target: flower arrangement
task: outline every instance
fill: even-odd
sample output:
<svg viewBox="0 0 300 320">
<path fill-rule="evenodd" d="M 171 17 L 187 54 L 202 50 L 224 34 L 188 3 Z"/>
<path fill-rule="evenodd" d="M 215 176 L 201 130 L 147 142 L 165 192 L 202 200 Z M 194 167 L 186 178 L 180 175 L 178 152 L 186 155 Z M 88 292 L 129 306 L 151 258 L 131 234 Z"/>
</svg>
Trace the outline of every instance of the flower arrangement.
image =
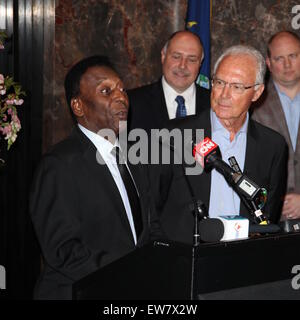
<svg viewBox="0 0 300 320">
<path fill-rule="evenodd" d="M 0 73 L 0 135 L 3 135 L 5 140 L 7 140 L 7 150 L 9 150 L 11 146 L 15 141 L 17 137 L 18 132 L 20 131 L 21 127 L 20 121 L 17 114 L 17 106 L 23 105 L 24 100 L 20 98 L 26 95 L 19 84 L 15 82 L 12 77 L 6 76 Z M 4 49 L 4 39 L 6 36 L 4 32 L 0 30 L 0 49 Z"/>
</svg>

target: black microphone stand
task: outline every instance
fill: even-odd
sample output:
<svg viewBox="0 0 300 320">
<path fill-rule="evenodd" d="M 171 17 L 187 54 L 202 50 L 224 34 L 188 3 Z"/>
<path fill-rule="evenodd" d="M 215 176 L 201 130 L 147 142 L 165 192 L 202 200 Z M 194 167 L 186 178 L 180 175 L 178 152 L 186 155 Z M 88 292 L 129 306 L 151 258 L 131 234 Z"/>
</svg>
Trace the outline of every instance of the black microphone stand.
<svg viewBox="0 0 300 320">
<path fill-rule="evenodd" d="M 182 160 L 181 165 L 182 171 L 192 200 L 192 206 L 191 210 L 194 216 L 194 229 L 193 236 L 192 259 L 191 282 L 191 287 L 190 296 L 192 301 L 194 298 L 194 288 L 195 270 L 196 254 L 196 250 L 200 243 L 200 238 L 199 221 L 205 218 L 208 216 L 207 211 L 205 205 L 201 200 L 197 200 L 190 182 L 185 172 L 185 167 Z M 175 153 L 175 147 L 171 146 L 172 149 Z"/>
<path fill-rule="evenodd" d="M 196 256 L 195 257 L 196 248 L 199 246 L 200 242 L 200 238 L 199 223 L 200 219 L 207 218 L 207 211 L 204 204 L 201 200 L 197 200 L 193 191 L 193 189 L 187 176 L 185 172 L 185 167 L 183 161 L 180 161 L 180 167 L 182 168 L 182 172 L 188 188 L 192 201 L 192 207 L 191 211 L 193 212 L 194 216 L 194 226 L 193 241 L 192 254 L 191 287 L 190 296 L 192 301 L 194 298 L 194 275 Z M 171 148 L 175 155 L 176 153 L 176 148 L 172 145 L 168 143 L 167 145 Z M 160 145 L 164 145 L 164 143 L 160 138 L 159 141 Z"/>
<path fill-rule="evenodd" d="M 200 235 L 199 224 L 200 220 L 205 219 L 206 219 L 208 215 L 207 210 L 204 203 L 200 200 L 197 200 L 195 197 L 191 200 L 193 200 L 193 209 L 192 207 L 194 218 L 194 227 L 193 242 L 193 246 L 196 247 L 200 244 L 200 239 L 201 239 Z"/>
<path fill-rule="evenodd" d="M 199 221 L 203 219 L 207 218 L 208 214 L 205 205 L 201 200 L 197 200 L 193 191 L 193 189 L 187 176 L 185 173 L 185 168 L 183 162 L 181 162 L 181 167 L 183 172 L 184 178 L 188 187 L 190 195 L 191 195 L 192 202 L 192 206 L 191 210 L 194 216 L 194 226 L 193 241 L 192 256 L 191 287 L 190 296 L 192 301 L 194 298 L 194 282 L 196 255 L 196 250 L 200 243 L 200 238 Z"/>
<path fill-rule="evenodd" d="M 205 205 L 201 200 L 197 200 L 193 191 L 193 189 L 187 176 L 185 173 L 185 168 L 182 162 L 181 165 L 183 172 L 184 178 L 188 187 L 191 197 L 192 201 L 192 205 L 191 210 L 194 216 L 194 225 L 193 242 L 193 246 L 196 247 L 200 244 L 200 240 L 199 221 L 208 217 L 207 211 Z"/>
<path fill-rule="evenodd" d="M 187 176 L 185 172 L 185 167 L 183 161 L 180 161 L 180 164 L 184 178 L 188 187 L 189 192 L 192 200 L 192 206 L 191 210 L 194 216 L 194 225 L 193 242 L 193 246 L 196 247 L 199 245 L 200 241 L 199 221 L 208 216 L 207 211 L 205 207 L 205 205 L 201 200 L 197 200 L 193 191 L 193 189 Z M 176 154 L 176 148 L 172 144 L 164 142 L 160 136 L 159 141 L 159 142 L 162 146 L 164 145 L 168 146 L 174 153 L 175 156 Z"/>
</svg>

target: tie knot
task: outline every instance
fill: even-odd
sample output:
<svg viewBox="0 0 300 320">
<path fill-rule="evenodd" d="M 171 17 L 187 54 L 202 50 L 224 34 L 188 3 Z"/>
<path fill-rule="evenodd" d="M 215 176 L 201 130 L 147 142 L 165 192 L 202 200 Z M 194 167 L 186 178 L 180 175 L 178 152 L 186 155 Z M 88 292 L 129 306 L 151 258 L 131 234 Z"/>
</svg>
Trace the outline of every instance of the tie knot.
<svg viewBox="0 0 300 320">
<path fill-rule="evenodd" d="M 175 101 L 180 105 L 184 105 L 185 101 L 184 97 L 179 95 L 175 98 Z"/>
</svg>

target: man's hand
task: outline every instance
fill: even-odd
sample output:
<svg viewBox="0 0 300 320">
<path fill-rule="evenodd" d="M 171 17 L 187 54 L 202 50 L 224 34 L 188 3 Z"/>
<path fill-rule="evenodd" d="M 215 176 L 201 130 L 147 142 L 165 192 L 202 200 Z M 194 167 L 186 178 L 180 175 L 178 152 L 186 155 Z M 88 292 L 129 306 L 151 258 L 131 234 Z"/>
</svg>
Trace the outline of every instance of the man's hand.
<svg viewBox="0 0 300 320">
<path fill-rule="evenodd" d="M 282 217 L 285 219 L 293 219 L 300 218 L 300 194 L 290 193 L 291 194 L 287 194 L 284 199 L 284 203 L 282 213 Z"/>
</svg>

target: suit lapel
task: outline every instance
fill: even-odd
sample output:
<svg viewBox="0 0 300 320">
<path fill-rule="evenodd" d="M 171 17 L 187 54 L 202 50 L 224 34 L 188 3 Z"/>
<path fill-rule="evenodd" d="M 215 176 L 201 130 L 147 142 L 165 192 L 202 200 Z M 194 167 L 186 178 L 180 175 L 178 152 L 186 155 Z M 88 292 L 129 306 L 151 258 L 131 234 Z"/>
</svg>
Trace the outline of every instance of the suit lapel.
<svg viewBox="0 0 300 320">
<path fill-rule="evenodd" d="M 195 192 L 196 199 L 199 199 L 203 201 L 208 209 L 209 205 L 211 180 L 211 172 L 206 172 L 204 169 L 201 175 L 192 176 L 188 177 L 190 179 L 192 187 Z M 195 119 L 196 120 L 193 126 L 193 129 L 204 129 L 204 137 L 211 137 L 211 130 L 210 113 L 210 109 L 206 109 L 206 110 L 200 113 Z"/>
<path fill-rule="evenodd" d="M 244 173 L 248 175 L 249 174 L 250 175 L 254 173 L 255 169 L 256 162 L 254 161 L 255 159 L 257 142 L 256 141 L 256 131 L 254 127 L 253 122 L 249 120 L 247 136 L 246 151 L 245 156 Z"/>
<path fill-rule="evenodd" d="M 207 105 L 208 103 L 201 92 L 201 89 L 199 85 L 195 84 L 196 90 L 196 99 L 195 103 L 196 105 L 195 112 L 196 110 L 196 115 L 200 114 L 202 111 L 208 107 Z M 208 89 L 204 89 L 202 90 L 206 90 Z"/>
<path fill-rule="evenodd" d="M 195 85 L 196 89 L 196 96 L 195 107 L 196 111 L 195 109 L 196 114 L 199 114 L 201 111 L 201 102 L 200 91 L 197 85 Z"/>
<path fill-rule="evenodd" d="M 150 101 L 152 109 L 153 115 L 154 118 L 155 116 L 158 124 L 159 124 L 159 128 L 164 128 L 168 120 L 169 122 L 169 117 L 166 104 L 164 93 L 163 91 L 161 79 L 159 81 L 154 84 L 151 93 L 151 101 Z"/>
<path fill-rule="evenodd" d="M 246 146 L 245 161 L 243 173 L 249 177 L 254 177 L 258 174 L 256 174 L 257 170 L 256 165 L 257 167 L 257 161 L 254 160 L 258 157 L 259 157 L 257 147 L 257 134 L 253 121 L 249 119 L 248 129 L 247 134 L 247 141 Z M 247 214 L 248 210 L 242 201 L 240 203 L 240 213 L 246 213 L 248 218 L 251 216 Z"/>
<path fill-rule="evenodd" d="M 278 131 L 282 133 L 290 147 L 292 147 L 292 144 L 285 115 L 282 107 L 280 99 L 273 83 L 270 79 L 268 87 L 268 96 L 272 97 L 274 101 L 270 110 L 273 120 L 277 125 L 279 129 Z"/>
<path fill-rule="evenodd" d="M 99 183 L 106 186 L 107 190 L 107 193 L 117 207 L 117 212 L 123 225 L 126 230 L 128 235 L 131 235 L 132 241 L 134 241 L 131 229 L 123 202 L 117 186 L 107 166 L 98 163 L 97 159 L 104 163 L 103 159 L 92 142 L 83 134 L 79 128 L 75 129 L 75 133 L 80 141 L 83 148 L 83 157 L 87 163 L 87 168 L 90 172 L 93 180 L 96 181 L 95 186 Z M 96 192 L 97 188 L 95 188 L 94 196 L 98 196 Z"/>
<path fill-rule="evenodd" d="M 299 121 L 298 127 L 298 131 L 296 144 L 296 148 L 295 153 L 297 153 L 298 149 L 299 151 L 300 145 L 300 123 Z"/>
</svg>

